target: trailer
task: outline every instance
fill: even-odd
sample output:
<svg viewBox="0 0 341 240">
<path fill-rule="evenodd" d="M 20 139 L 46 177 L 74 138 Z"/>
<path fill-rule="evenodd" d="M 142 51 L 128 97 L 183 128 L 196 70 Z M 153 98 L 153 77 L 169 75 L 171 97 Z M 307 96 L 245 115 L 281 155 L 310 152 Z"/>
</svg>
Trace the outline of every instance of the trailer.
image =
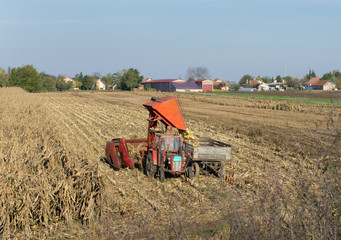
<svg viewBox="0 0 341 240">
<path fill-rule="evenodd" d="M 213 173 L 221 178 L 225 178 L 225 163 L 231 160 L 232 152 L 231 145 L 209 138 L 199 138 L 196 144 L 191 144 L 188 146 L 186 146 L 186 150 L 191 149 L 192 154 L 191 155 L 192 164 L 192 169 L 195 177 L 199 176 L 200 171 L 203 171 Z"/>
</svg>

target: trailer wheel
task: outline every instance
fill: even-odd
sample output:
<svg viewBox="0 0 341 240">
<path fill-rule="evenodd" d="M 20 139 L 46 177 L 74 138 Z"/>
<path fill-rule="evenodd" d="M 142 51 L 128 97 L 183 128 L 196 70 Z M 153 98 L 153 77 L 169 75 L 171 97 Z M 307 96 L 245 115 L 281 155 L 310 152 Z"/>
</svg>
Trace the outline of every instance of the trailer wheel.
<svg viewBox="0 0 341 240">
<path fill-rule="evenodd" d="M 225 178 L 225 166 L 223 162 L 221 162 L 220 164 L 220 168 L 219 175 L 220 173 L 220 178 L 223 179 Z"/>
<path fill-rule="evenodd" d="M 193 170 L 194 177 L 198 177 L 200 172 L 200 168 L 198 163 L 194 162 L 192 165 L 192 172 Z"/>
<path fill-rule="evenodd" d="M 156 166 L 153 165 L 152 154 L 149 153 L 147 157 L 146 164 L 146 175 L 149 177 L 154 177 L 154 176 L 156 172 Z"/>
<path fill-rule="evenodd" d="M 165 172 L 163 167 L 162 166 L 158 168 L 158 177 L 160 181 L 160 182 L 164 182 L 165 178 Z"/>
<path fill-rule="evenodd" d="M 192 180 L 193 180 L 193 174 L 192 167 L 188 167 L 187 170 L 186 174 L 189 179 Z"/>
</svg>

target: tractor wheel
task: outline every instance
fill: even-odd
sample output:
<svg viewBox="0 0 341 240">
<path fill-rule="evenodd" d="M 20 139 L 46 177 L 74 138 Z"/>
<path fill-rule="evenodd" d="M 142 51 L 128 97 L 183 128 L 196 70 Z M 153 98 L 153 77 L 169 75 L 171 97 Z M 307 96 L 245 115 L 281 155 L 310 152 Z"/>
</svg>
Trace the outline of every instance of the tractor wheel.
<svg viewBox="0 0 341 240">
<path fill-rule="evenodd" d="M 225 177 L 225 166 L 223 162 L 220 163 L 220 167 L 219 174 L 221 179 L 224 179 Z"/>
<path fill-rule="evenodd" d="M 188 178 L 190 178 L 188 179 L 193 180 L 193 172 L 192 167 L 188 167 L 187 170 L 187 175 L 186 173 L 187 177 Z"/>
<path fill-rule="evenodd" d="M 146 175 L 149 177 L 154 177 L 154 176 L 156 172 L 156 166 L 153 165 L 153 163 L 152 154 L 148 154 L 146 162 Z"/>
<path fill-rule="evenodd" d="M 163 167 L 162 166 L 158 168 L 158 177 L 161 182 L 164 182 L 165 178 L 165 172 Z"/>
<path fill-rule="evenodd" d="M 194 177 L 198 177 L 200 172 L 200 168 L 198 163 L 194 162 L 192 165 L 192 172 L 193 170 Z"/>
</svg>

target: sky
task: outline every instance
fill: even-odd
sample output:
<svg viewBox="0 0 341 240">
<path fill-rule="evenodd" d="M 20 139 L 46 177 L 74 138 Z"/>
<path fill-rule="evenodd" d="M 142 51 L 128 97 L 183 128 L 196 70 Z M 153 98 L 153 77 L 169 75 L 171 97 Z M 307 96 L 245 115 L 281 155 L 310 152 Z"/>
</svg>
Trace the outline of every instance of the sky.
<svg viewBox="0 0 341 240">
<path fill-rule="evenodd" d="M 188 67 L 206 67 L 211 77 L 233 82 L 238 82 L 243 75 L 274 77 L 278 75 L 285 76 L 302 77 L 312 69 L 319 76 L 335 69 L 341 70 L 341 0 L 164 0 L 9 0 L 0 0 L 0 66 L 4 69 L 32 64 L 38 71 L 54 75 L 73 76 L 78 73 L 88 74 L 99 73 L 103 75 L 121 71 L 128 68 L 137 68 L 143 76 L 155 79 L 166 78 L 186 78 Z"/>
</svg>

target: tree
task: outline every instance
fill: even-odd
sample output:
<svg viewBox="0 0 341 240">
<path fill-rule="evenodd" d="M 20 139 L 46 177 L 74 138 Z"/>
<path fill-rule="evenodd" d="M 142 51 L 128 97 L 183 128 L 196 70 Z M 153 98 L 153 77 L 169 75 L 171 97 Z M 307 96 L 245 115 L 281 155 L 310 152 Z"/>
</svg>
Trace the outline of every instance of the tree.
<svg viewBox="0 0 341 240">
<path fill-rule="evenodd" d="M 263 80 L 258 74 L 258 77 L 256 79 L 257 81 L 262 82 L 263 82 Z"/>
<path fill-rule="evenodd" d="M 114 86 L 116 83 L 116 85 L 120 85 L 121 80 L 122 78 L 122 74 L 124 73 L 117 72 L 112 74 L 113 82 Z"/>
<path fill-rule="evenodd" d="M 339 71 L 337 70 L 333 70 L 333 72 L 325 73 L 322 77 L 323 80 L 328 80 L 333 81 L 336 85 L 337 89 L 341 89 L 341 75 Z"/>
<path fill-rule="evenodd" d="M 99 72 L 95 72 L 91 75 L 96 79 L 100 79 L 101 78 L 101 74 Z"/>
<path fill-rule="evenodd" d="M 106 86 L 110 86 L 113 85 L 114 79 L 114 75 L 110 73 L 108 73 L 100 79 L 104 82 L 105 82 Z"/>
<path fill-rule="evenodd" d="M 272 81 L 272 79 L 271 78 L 266 76 L 267 77 L 262 77 L 264 83 L 268 83 Z"/>
<path fill-rule="evenodd" d="M 288 78 L 287 77 L 286 81 L 289 88 L 297 89 L 299 88 L 301 84 L 299 80 L 300 79 L 294 78 L 296 79 Z"/>
<path fill-rule="evenodd" d="M 143 76 L 141 75 L 140 74 L 138 70 L 133 68 L 129 68 L 127 71 L 127 69 L 123 70 L 123 73 L 121 77 L 119 85 L 120 89 L 125 90 L 131 90 L 134 88 L 140 87 L 139 86 L 140 82 L 143 80 Z"/>
<path fill-rule="evenodd" d="M 67 82 L 62 79 L 65 77 L 58 77 L 58 79 L 56 85 L 56 89 L 59 91 L 63 91 L 70 90 L 73 84 L 71 83 L 73 82 Z"/>
<path fill-rule="evenodd" d="M 287 82 L 290 81 L 292 81 L 294 79 L 290 76 L 287 76 L 283 77 L 283 80 Z"/>
<path fill-rule="evenodd" d="M 46 92 L 52 92 L 56 91 L 57 88 L 56 87 L 57 82 L 56 77 L 47 74 L 43 72 L 41 74 L 40 72 L 41 83 L 42 81 L 42 86 L 41 91 Z"/>
<path fill-rule="evenodd" d="M 12 68 L 10 72 L 11 72 L 8 80 L 8 85 L 11 86 L 17 86 L 22 88 L 30 92 L 36 92 L 41 90 L 42 85 L 38 71 L 32 66 L 34 65 L 27 65 L 23 67 L 13 68 Z"/>
<path fill-rule="evenodd" d="M 75 75 L 74 78 L 76 81 L 83 82 L 84 78 L 83 74 L 81 71 L 80 73 Z"/>
<path fill-rule="evenodd" d="M 234 84 L 233 87 L 234 92 L 235 91 L 239 91 L 240 87 L 240 85 L 238 84 Z"/>
<path fill-rule="evenodd" d="M 0 87 L 6 86 L 5 85 L 5 80 L 6 76 L 5 71 L 4 69 L 0 67 Z"/>
<path fill-rule="evenodd" d="M 93 86 L 95 83 L 96 78 L 93 76 L 85 75 L 83 79 L 81 89 L 86 90 L 90 90 Z"/>
<path fill-rule="evenodd" d="M 245 75 L 240 79 L 239 84 L 241 85 L 245 84 L 250 80 L 254 78 L 250 75 L 248 74 L 247 74 Z"/>
<path fill-rule="evenodd" d="M 277 78 L 276 79 L 277 83 L 282 83 L 283 81 L 282 77 L 279 75 L 275 77 Z"/>
<path fill-rule="evenodd" d="M 306 79 L 310 79 L 314 77 L 316 77 L 316 75 L 314 71 L 314 70 L 309 69 L 309 73 L 305 76 Z"/>
<path fill-rule="evenodd" d="M 151 86 L 151 84 L 147 84 L 144 86 L 144 90 L 149 91 L 154 90 Z"/>
<path fill-rule="evenodd" d="M 199 67 L 189 67 L 187 71 L 187 78 L 189 81 L 193 79 L 196 80 L 202 79 L 206 79 L 210 77 L 208 70 L 206 67 L 201 66 Z"/>
</svg>

